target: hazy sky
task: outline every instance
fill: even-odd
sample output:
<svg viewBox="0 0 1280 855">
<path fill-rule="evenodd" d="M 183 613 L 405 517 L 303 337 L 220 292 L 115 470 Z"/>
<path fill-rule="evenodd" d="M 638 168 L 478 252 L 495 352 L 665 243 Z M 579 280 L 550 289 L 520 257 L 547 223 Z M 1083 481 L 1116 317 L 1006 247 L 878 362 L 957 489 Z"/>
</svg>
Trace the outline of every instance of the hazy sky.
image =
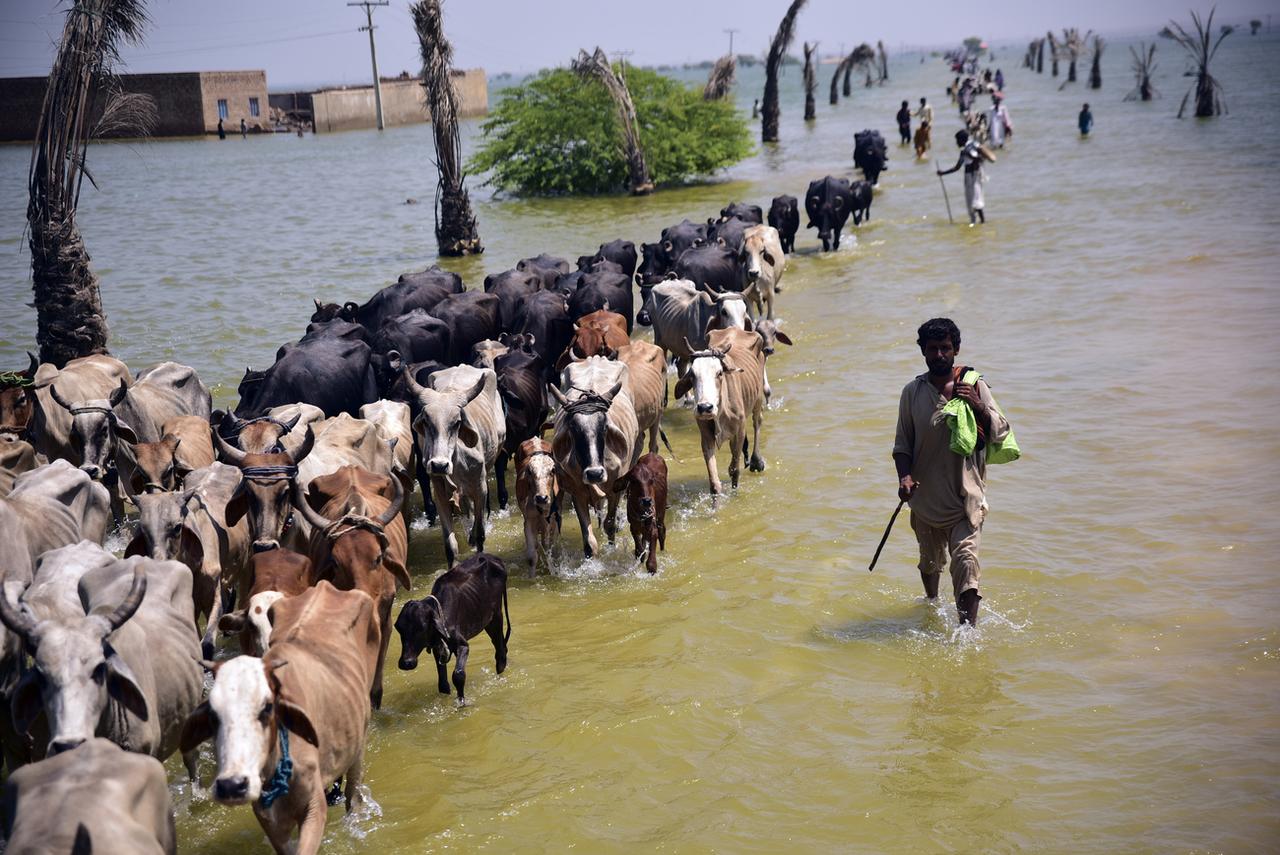
<svg viewBox="0 0 1280 855">
<path fill-rule="evenodd" d="M 716 57 L 728 48 L 727 28 L 736 27 L 735 52 L 763 53 L 788 0 L 728 0 L 719 3 L 664 0 L 445 0 L 445 24 L 459 67 L 483 67 L 490 73 L 530 70 L 567 63 L 580 47 L 635 51 L 630 60 L 642 64 L 680 63 Z M 321 83 L 363 83 L 371 77 L 367 36 L 356 29 L 365 22 L 363 9 L 347 7 L 346 0 L 150 0 L 151 23 L 143 46 L 125 51 L 126 71 L 142 72 L 265 68 L 270 88 Z M 1196 0 L 1076 0 L 1071 4 L 1033 0 L 986 0 L 982 2 L 810 0 L 798 19 L 797 41 L 818 39 L 823 54 L 857 42 L 883 39 L 891 53 L 902 45 L 951 45 L 972 34 L 992 40 L 1028 38 L 1051 27 L 1077 26 L 1112 34 L 1156 32 L 1172 15 L 1183 19 Z M 47 75 L 67 4 L 49 0 L 0 0 L 0 76 Z M 374 10 L 380 71 L 385 77 L 418 69 L 417 47 L 406 0 Z M 1275 0 L 1218 0 L 1218 21 L 1239 23 L 1280 10 Z"/>
</svg>

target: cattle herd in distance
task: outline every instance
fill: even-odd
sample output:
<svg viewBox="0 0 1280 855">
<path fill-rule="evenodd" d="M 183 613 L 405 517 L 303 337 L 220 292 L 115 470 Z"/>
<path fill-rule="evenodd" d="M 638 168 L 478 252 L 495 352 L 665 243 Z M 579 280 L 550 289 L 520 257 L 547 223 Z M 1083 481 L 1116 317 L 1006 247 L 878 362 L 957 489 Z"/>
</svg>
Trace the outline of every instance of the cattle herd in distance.
<svg viewBox="0 0 1280 855">
<path fill-rule="evenodd" d="M 281 346 L 270 369 L 245 372 L 234 411 L 212 410 L 210 392 L 191 367 L 168 361 L 137 373 L 107 354 L 83 357 L 60 369 L 37 361 L 0 379 L 0 732 L 6 767 L 2 830 L 10 851 L 174 852 L 177 844 L 163 760 L 178 752 L 198 786 L 198 746 L 212 740 L 217 746 L 212 798 L 223 805 L 250 805 L 275 850 L 317 851 L 329 803 L 357 804 L 368 722 L 382 701 L 383 668 L 393 629 L 402 640 L 398 667 L 412 671 L 424 651 L 435 661 L 438 691 L 464 699 L 469 642 L 483 630 L 494 645 L 497 673 L 505 669 L 511 630 L 505 562 L 484 551 L 491 479 L 505 508 L 509 463 L 524 524 L 526 572 L 533 577 L 557 545 L 566 501 L 573 503 L 587 558 L 599 549 L 592 514 L 612 544 L 623 497 L 636 558 L 653 574 L 666 543 L 667 464 L 660 454 L 670 361 L 676 368 L 675 396 L 692 405 L 713 500 L 723 494 L 716 452 L 728 444 L 730 484 L 737 487 L 742 466 L 761 472 L 760 431 L 769 395 L 766 359 L 790 339 L 775 320 L 775 302 L 800 223 L 797 199 L 779 195 L 769 209 L 733 202 L 714 219 L 671 225 L 652 244 L 613 240 L 576 262 L 543 254 L 485 278 L 483 291 L 466 291 L 460 276 L 435 267 L 403 276 L 362 304 L 317 303 L 304 337 Z M 838 247 L 843 226 L 870 218 L 871 185 L 827 176 L 810 184 L 803 204 L 825 250 Z M 409 586 L 408 499 L 417 488 L 441 534 L 448 566 L 424 598 L 407 601 L 393 621 L 395 593 Z M 102 547 L 113 529 L 129 536 L 123 559 Z M 214 662 L 220 637 L 234 637 L 240 654 Z M 464 520 L 471 555 L 461 558 L 454 517 Z M 653 343 L 632 336 L 636 325 L 653 327 Z"/>
</svg>

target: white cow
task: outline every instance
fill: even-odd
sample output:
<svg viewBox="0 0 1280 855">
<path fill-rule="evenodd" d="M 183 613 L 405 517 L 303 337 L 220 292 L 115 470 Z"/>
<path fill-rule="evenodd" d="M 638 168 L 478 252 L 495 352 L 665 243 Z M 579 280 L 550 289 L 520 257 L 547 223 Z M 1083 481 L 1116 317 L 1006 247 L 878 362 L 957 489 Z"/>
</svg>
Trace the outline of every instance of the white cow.
<svg viewBox="0 0 1280 855">
<path fill-rule="evenodd" d="M 757 318 L 763 315 L 772 321 L 774 317 L 774 301 L 786 264 L 786 259 L 777 230 L 773 226 L 755 225 L 745 231 L 741 254 L 747 286 L 744 291 L 744 296 L 755 308 Z"/>
</svg>

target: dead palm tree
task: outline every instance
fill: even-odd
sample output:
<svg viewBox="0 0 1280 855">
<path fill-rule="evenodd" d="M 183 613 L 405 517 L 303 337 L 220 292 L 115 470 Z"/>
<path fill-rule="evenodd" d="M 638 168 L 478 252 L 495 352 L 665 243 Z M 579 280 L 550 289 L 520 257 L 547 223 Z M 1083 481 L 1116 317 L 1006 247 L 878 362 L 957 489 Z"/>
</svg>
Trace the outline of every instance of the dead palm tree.
<svg viewBox="0 0 1280 855">
<path fill-rule="evenodd" d="M 1050 46 L 1051 66 L 1051 76 L 1056 77 L 1059 75 L 1059 69 L 1060 47 L 1052 31 L 1048 31 L 1047 38 Z"/>
<path fill-rule="evenodd" d="M 1160 97 L 1158 92 L 1151 83 L 1151 78 L 1155 70 L 1154 55 L 1156 48 L 1154 43 L 1148 46 L 1143 41 L 1138 48 L 1130 47 L 1130 51 L 1133 58 L 1131 67 L 1134 72 L 1137 86 L 1125 96 L 1125 101 L 1139 100 L 1144 101 L 1150 101 L 1154 97 Z"/>
<path fill-rule="evenodd" d="M 1100 89 L 1102 85 L 1100 66 L 1100 61 L 1105 43 L 1103 39 L 1099 36 L 1095 34 L 1089 84 L 1091 89 Z"/>
<path fill-rule="evenodd" d="M 1212 38 L 1212 22 L 1216 7 L 1210 11 L 1207 20 L 1202 20 L 1196 12 L 1191 12 L 1194 34 L 1190 33 L 1175 21 L 1170 21 L 1169 36 L 1185 49 L 1196 67 L 1196 82 L 1182 100 L 1178 114 L 1180 119 L 1183 115 L 1193 88 L 1195 94 L 1195 113 L 1196 118 L 1216 116 L 1227 111 L 1222 86 L 1210 73 L 1209 66 L 1223 40 L 1234 30 L 1228 26 L 1222 27 L 1216 42 Z"/>
<path fill-rule="evenodd" d="M 736 58 L 731 54 L 727 54 L 717 60 L 711 71 L 703 93 L 704 100 L 720 100 L 727 96 L 735 81 L 736 65 Z"/>
<path fill-rule="evenodd" d="M 630 193 L 634 195 L 645 195 L 653 192 L 654 186 L 648 172 L 640 139 L 635 109 L 624 79 L 620 73 L 615 73 L 602 49 L 597 46 L 594 53 L 589 55 L 582 49 L 572 64 L 574 71 L 585 78 L 595 78 L 601 82 L 617 106 L 623 139 L 623 147 L 628 163 Z"/>
<path fill-rule="evenodd" d="M 817 47 L 817 42 L 812 44 L 803 42 L 804 62 L 803 78 L 805 93 L 805 107 L 804 120 L 809 121 L 816 120 L 816 109 L 815 94 L 817 85 L 814 64 L 814 57 Z"/>
<path fill-rule="evenodd" d="M 793 39 L 795 19 L 807 0 L 792 0 L 772 40 L 767 57 L 762 123 L 762 142 L 776 142 L 778 138 L 779 104 L 778 83 L 778 74 L 783 58 Z"/>
<path fill-rule="evenodd" d="M 457 114 L 457 98 L 452 79 L 453 49 L 443 33 L 441 0 L 418 0 L 410 8 L 418 39 L 423 67 L 423 84 L 427 109 L 431 115 L 438 180 L 435 207 L 435 234 L 440 256 L 459 256 L 483 253 L 477 225 L 464 184 Z"/>
<path fill-rule="evenodd" d="M 830 86 L 829 101 L 832 106 L 838 104 L 838 86 L 840 77 L 844 73 L 849 62 L 848 57 L 844 57 L 837 65 L 831 79 Z"/>
<path fill-rule="evenodd" d="M 1077 61 L 1086 51 L 1087 43 L 1092 31 L 1087 32 L 1082 38 L 1078 28 L 1065 28 L 1063 32 L 1063 39 L 1062 46 L 1069 63 L 1066 83 L 1072 83 L 1077 81 Z"/>
<path fill-rule="evenodd" d="M 1037 73 L 1043 73 L 1044 69 L 1045 45 L 1047 40 L 1043 39 L 1038 39 L 1037 52 L 1036 69 Z"/>
<path fill-rule="evenodd" d="M 60 367 L 76 357 L 107 352 L 108 329 L 102 305 L 99 284 L 75 220 L 83 178 L 95 183 L 86 163 L 89 140 L 110 133 L 146 133 L 154 120 L 154 104 L 150 98 L 124 94 L 114 73 L 122 44 L 139 42 L 147 17 L 142 0 L 74 0 L 68 11 L 58 51 L 50 73 L 29 167 L 29 201 L 27 213 L 40 359 Z M 91 116 L 100 108 L 102 112 L 96 123 Z"/>
<path fill-rule="evenodd" d="M 877 45 L 879 57 L 879 83 L 889 80 L 887 54 L 882 40 L 878 40 Z"/>
</svg>

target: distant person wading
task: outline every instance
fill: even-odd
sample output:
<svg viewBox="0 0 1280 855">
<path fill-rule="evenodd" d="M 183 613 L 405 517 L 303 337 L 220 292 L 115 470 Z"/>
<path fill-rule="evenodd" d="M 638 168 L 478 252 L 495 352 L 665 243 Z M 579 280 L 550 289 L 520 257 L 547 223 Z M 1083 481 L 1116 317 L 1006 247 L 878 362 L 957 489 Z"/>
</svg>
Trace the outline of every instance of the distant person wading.
<svg viewBox="0 0 1280 855">
<path fill-rule="evenodd" d="M 986 178 L 983 167 L 985 162 L 992 158 L 975 140 L 971 139 L 967 131 L 962 130 L 955 133 L 956 144 L 960 149 L 960 155 L 956 165 L 949 169 L 936 171 L 941 176 L 955 172 L 964 167 L 965 196 L 971 227 L 979 221 L 985 224 L 985 203 L 982 186 Z"/>
</svg>

